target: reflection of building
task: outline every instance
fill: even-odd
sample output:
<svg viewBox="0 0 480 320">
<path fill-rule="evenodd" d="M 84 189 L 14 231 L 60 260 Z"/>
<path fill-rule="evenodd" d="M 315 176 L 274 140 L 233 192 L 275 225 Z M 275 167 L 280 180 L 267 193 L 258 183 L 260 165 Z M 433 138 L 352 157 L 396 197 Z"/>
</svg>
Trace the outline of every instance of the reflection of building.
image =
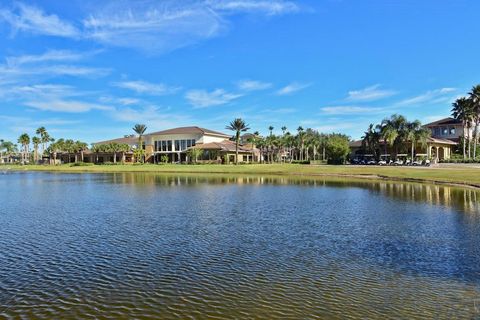
<svg viewBox="0 0 480 320">
<path fill-rule="evenodd" d="M 419 145 L 415 147 L 415 156 L 420 157 L 424 157 L 435 160 L 449 159 L 451 156 L 461 137 L 467 134 L 461 122 L 452 118 L 447 118 L 424 125 L 423 126 L 431 130 L 431 136 L 427 140 L 427 145 L 423 147 Z M 360 156 L 374 156 L 370 154 L 367 154 L 362 146 L 362 140 L 350 142 L 351 156 L 353 158 Z M 393 151 L 387 144 L 387 152 L 385 155 L 385 145 L 384 141 L 380 141 L 379 151 L 382 157 L 389 157 Z M 396 154 L 399 156 L 410 157 L 410 147 L 408 147 L 405 153 Z"/>
</svg>

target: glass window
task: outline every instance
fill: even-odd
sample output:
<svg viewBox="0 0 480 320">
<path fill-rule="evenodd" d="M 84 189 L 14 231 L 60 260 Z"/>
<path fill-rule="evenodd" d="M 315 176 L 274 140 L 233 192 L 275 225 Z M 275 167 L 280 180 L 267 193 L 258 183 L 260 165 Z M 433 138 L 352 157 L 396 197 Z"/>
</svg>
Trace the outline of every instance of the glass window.
<svg viewBox="0 0 480 320">
<path fill-rule="evenodd" d="M 179 140 L 175 140 L 175 151 L 182 151 L 180 145 L 181 141 Z"/>
<path fill-rule="evenodd" d="M 439 136 L 440 134 L 440 128 L 439 127 L 435 127 L 434 130 L 434 134 L 435 136 Z"/>
<path fill-rule="evenodd" d="M 187 140 L 187 148 L 191 147 L 192 146 L 191 141 L 192 140 Z"/>
<path fill-rule="evenodd" d="M 166 141 L 161 141 L 162 146 L 162 150 L 160 151 L 167 151 L 167 146 Z"/>
<path fill-rule="evenodd" d="M 192 139 L 191 141 L 191 145 L 194 146 L 195 146 L 195 139 Z"/>
<path fill-rule="evenodd" d="M 455 127 L 450 127 L 449 132 L 450 135 L 455 135 L 456 133 Z"/>
<path fill-rule="evenodd" d="M 448 128 L 446 127 L 442 127 L 442 135 L 444 135 L 444 136 L 448 135 Z"/>
<path fill-rule="evenodd" d="M 169 140 L 167 142 L 167 151 L 172 151 L 172 142 L 173 141 Z"/>
<path fill-rule="evenodd" d="M 184 150 L 186 150 L 187 146 L 186 148 L 187 144 L 186 140 L 181 140 L 181 148 L 182 152 Z"/>
</svg>

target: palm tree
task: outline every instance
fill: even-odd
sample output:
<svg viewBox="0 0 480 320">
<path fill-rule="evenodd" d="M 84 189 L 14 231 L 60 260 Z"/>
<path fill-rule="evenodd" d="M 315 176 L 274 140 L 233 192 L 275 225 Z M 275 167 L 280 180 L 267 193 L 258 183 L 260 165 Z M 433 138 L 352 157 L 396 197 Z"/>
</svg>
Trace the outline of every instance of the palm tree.
<svg viewBox="0 0 480 320">
<path fill-rule="evenodd" d="M 299 126 L 297 129 L 298 134 L 297 136 L 299 141 L 300 149 L 300 161 L 303 161 L 303 154 L 305 139 L 305 134 L 304 130 L 302 126 Z"/>
<path fill-rule="evenodd" d="M 476 159 L 476 155 L 478 138 L 478 133 L 480 122 L 480 85 L 475 85 L 469 93 L 469 100 L 470 98 L 472 104 L 474 124 L 475 124 L 474 139 L 473 158 Z"/>
<path fill-rule="evenodd" d="M 24 164 L 27 160 L 28 155 L 29 151 L 30 138 L 28 134 L 27 133 L 23 133 L 18 139 L 18 144 L 19 142 L 22 146 L 22 161 Z"/>
<path fill-rule="evenodd" d="M 463 130 L 463 156 L 466 160 L 466 141 L 468 144 L 468 157 L 470 157 L 470 128 L 473 116 L 473 112 L 472 101 L 464 97 L 463 97 L 456 100 L 452 105 L 452 114 L 454 118 L 462 122 Z M 465 128 L 467 131 L 467 137 L 465 137 Z"/>
<path fill-rule="evenodd" d="M 133 128 L 134 132 L 138 134 L 138 149 L 142 150 L 143 148 L 143 140 L 142 142 L 143 135 L 145 132 L 147 128 L 146 125 L 142 124 L 136 124 Z M 144 163 L 144 159 L 143 155 L 141 156 L 140 157 L 140 162 Z"/>
<path fill-rule="evenodd" d="M 238 163 L 238 151 L 239 143 L 241 132 L 245 132 L 249 130 L 250 129 L 246 123 L 240 118 L 235 118 L 227 127 L 226 125 L 226 129 L 230 130 L 235 132 L 236 152 L 235 164 L 237 165 Z"/>
<path fill-rule="evenodd" d="M 377 161 L 379 158 L 378 152 L 380 141 L 381 135 L 378 129 L 374 124 L 370 124 L 367 130 L 362 138 L 362 146 L 367 152 L 372 153 Z"/>
<path fill-rule="evenodd" d="M 252 148 L 252 163 L 254 160 L 254 154 L 255 156 L 254 150 L 256 147 L 258 139 L 260 135 L 261 134 L 257 131 L 256 131 L 248 138 L 248 142 L 251 144 Z"/>
<path fill-rule="evenodd" d="M 273 126 L 269 126 L 268 131 L 269 129 L 270 135 L 271 137 L 273 134 L 274 127 Z"/>
<path fill-rule="evenodd" d="M 285 135 L 287 128 L 286 126 L 282 126 L 281 128 L 283 135 Z"/>
<path fill-rule="evenodd" d="M 41 144 L 41 139 L 39 137 L 35 136 L 32 138 L 32 142 L 34 147 L 34 160 L 35 162 L 38 161 L 38 149 L 40 142 Z"/>
<path fill-rule="evenodd" d="M 408 122 L 406 126 L 406 137 L 409 142 L 410 140 L 411 146 L 411 157 L 412 161 L 414 160 L 415 152 L 415 147 L 419 141 L 424 147 L 426 145 L 427 141 L 431 134 L 430 130 L 427 129 L 422 126 L 420 120 L 416 120 L 412 122 Z"/>
<path fill-rule="evenodd" d="M 49 134 L 46 130 L 45 127 L 41 127 L 36 130 L 36 134 L 40 136 L 42 147 L 41 152 L 42 154 L 42 156 L 45 151 L 46 147 L 46 143 L 53 141 Z"/>
</svg>

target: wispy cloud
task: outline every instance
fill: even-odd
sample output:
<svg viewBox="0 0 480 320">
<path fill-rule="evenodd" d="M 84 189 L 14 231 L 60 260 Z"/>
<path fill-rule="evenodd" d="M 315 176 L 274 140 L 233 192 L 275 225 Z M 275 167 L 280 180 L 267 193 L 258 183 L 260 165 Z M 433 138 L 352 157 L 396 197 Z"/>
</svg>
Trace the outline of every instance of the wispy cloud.
<svg viewBox="0 0 480 320">
<path fill-rule="evenodd" d="M 42 54 L 36 55 L 29 55 L 11 56 L 6 58 L 7 65 L 11 66 L 15 66 L 32 63 L 55 62 L 73 61 L 77 61 L 85 58 L 95 53 L 93 52 L 77 52 L 66 50 L 50 50 Z"/>
<path fill-rule="evenodd" d="M 294 82 L 282 88 L 275 93 L 278 95 L 287 95 L 292 94 L 296 92 L 300 91 L 312 85 L 311 83 L 302 83 Z"/>
<path fill-rule="evenodd" d="M 382 113 L 384 112 L 389 108 L 375 107 L 357 106 L 351 105 L 353 106 L 332 106 L 322 107 L 321 109 L 322 113 L 329 114 L 333 115 L 334 114 L 341 115 L 348 114 L 352 114 L 375 113 Z"/>
<path fill-rule="evenodd" d="M 210 0 L 206 2 L 212 9 L 227 13 L 243 13 L 241 12 L 256 13 L 254 12 L 263 13 L 269 15 L 278 15 L 282 14 L 298 12 L 300 9 L 298 5 L 291 1 L 271 0 L 267 1 L 255 0 Z"/>
<path fill-rule="evenodd" d="M 231 23 L 229 16 L 239 14 L 259 14 L 270 16 L 299 12 L 299 7 L 293 1 L 277 0 L 214 0 L 195 0 L 183 1 L 165 0 L 161 1 L 151 0 L 141 1 L 102 1 L 77 24 L 62 19 L 54 14 L 45 13 L 41 8 L 20 3 L 9 9 L 5 8 L 0 9 L 0 20 L 10 24 L 14 34 L 20 31 L 40 35 L 64 37 L 83 40 L 92 40 L 108 46 L 132 48 L 155 54 L 167 52 L 203 41 L 223 34 L 228 30 Z"/>
<path fill-rule="evenodd" d="M 222 89 L 217 89 L 210 92 L 203 90 L 191 90 L 186 93 L 185 97 L 189 102 L 192 105 L 196 108 L 204 108 L 208 107 L 221 105 L 226 104 L 242 96 L 242 94 L 229 93 Z"/>
<path fill-rule="evenodd" d="M 20 3 L 16 3 L 14 7 L 10 10 L 6 9 L 0 9 L 0 19 L 10 24 L 14 32 L 22 31 L 35 34 L 64 37 L 75 38 L 80 37 L 80 31 L 72 24 L 63 20 L 54 14 L 48 14 L 36 7 L 30 6 Z"/>
<path fill-rule="evenodd" d="M 173 94 L 179 91 L 182 88 L 176 87 L 171 87 L 161 83 L 152 83 L 144 81 L 138 80 L 140 81 L 129 81 L 117 82 L 112 85 L 121 88 L 128 89 L 140 94 L 157 95 L 157 96 L 164 95 Z"/>
<path fill-rule="evenodd" d="M 425 104 L 428 103 L 443 103 L 448 102 L 453 100 L 452 94 L 456 92 L 456 88 L 441 88 L 439 89 L 431 90 L 417 96 L 403 100 L 397 103 L 397 105 L 402 106 L 406 106 L 413 105 L 421 103 Z"/>
<path fill-rule="evenodd" d="M 392 96 L 396 94 L 394 90 L 380 89 L 381 85 L 377 84 L 363 89 L 357 90 L 349 91 L 346 100 L 351 101 L 371 101 L 378 100 Z"/>
<path fill-rule="evenodd" d="M 87 112 L 93 110 L 113 110 L 113 108 L 109 106 L 102 105 L 80 101 L 56 100 L 51 101 L 30 101 L 25 103 L 26 106 L 36 109 L 44 111 L 60 112 L 73 113 L 80 113 Z"/>
<path fill-rule="evenodd" d="M 254 80 L 242 80 L 237 82 L 237 86 L 239 90 L 246 91 L 254 91 L 265 90 L 273 86 L 272 85 L 272 84 L 267 82 L 263 82 Z"/>
<path fill-rule="evenodd" d="M 156 106 L 151 105 L 139 108 L 133 108 L 129 107 L 117 108 L 110 113 L 110 115 L 114 120 L 124 122 L 133 123 L 131 122 L 144 123 L 150 128 L 158 128 L 173 127 L 188 123 L 190 122 L 190 118 L 184 114 L 179 115 L 177 114 L 171 113 L 169 108 L 163 108 Z"/>
</svg>

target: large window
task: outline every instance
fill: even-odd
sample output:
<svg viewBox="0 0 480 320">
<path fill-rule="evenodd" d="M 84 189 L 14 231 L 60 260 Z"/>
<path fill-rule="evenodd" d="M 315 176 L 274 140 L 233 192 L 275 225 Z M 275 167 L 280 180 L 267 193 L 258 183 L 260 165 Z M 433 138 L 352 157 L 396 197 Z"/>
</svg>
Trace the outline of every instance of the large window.
<svg viewBox="0 0 480 320">
<path fill-rule="evenodd" d="M 442 134 L 443 136 L 447 136 L 448 134 L 448 128 L 446 127 L 442 127 Z"/>
<path fill-rule="evenodd" d="M 171 152 L 175 149 L 175 152 L 179 152 L 184 151 L 193 146 L 195 146 L 195 139 L 186 139 L 184 140 L 164 140 L 156 141 L 154 142 L 155 148 L 156 151 L 167 152 Z"/>
<path fill-rule="evenodd" d="M 449 130 L 449 134 L 451 135 L 455 135 L 456 134 L 456 130 L 455 127 L 450 127 Z"/>
</svg>

